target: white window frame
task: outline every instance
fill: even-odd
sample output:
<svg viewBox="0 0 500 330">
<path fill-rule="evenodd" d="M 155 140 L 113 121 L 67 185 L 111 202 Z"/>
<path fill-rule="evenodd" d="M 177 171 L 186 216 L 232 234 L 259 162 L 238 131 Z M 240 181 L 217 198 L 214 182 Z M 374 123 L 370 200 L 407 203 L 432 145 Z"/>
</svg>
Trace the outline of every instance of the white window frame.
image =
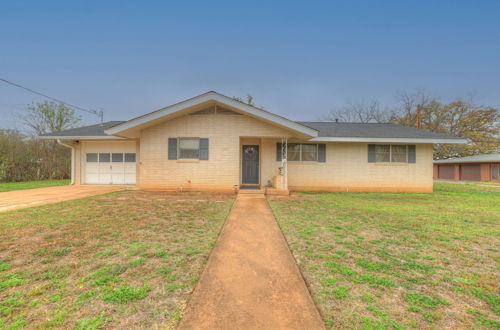
<svg viewBox="0 0 500 330">
<path fill-rule="evenodd" d="M 131 152 L 117 153 L 109 152 L 110 156 L 110 162 L 103 162 L 107 164 L 109 163 L 136 163 L 137 159 L 137 155 L 135 152 Z M 99 154 L 105 154 L 107 153 L 91 152 L 86 152 L 85 155 L 85 162 L 87 163 L 100 164 Z M 120 162 L 114 162 L 113 159 L 113 154 L 122 154 L 122 161 Z M 95 162 L 89 161 L 87 159 L 87 155 L 89 154 L 95 154 L 97 155 L 97 159 Z M 134 154 L 135 161 L 132 162 L 128 161 L 125 160 L 125 155 L 128 154 Z"/>
<path fill-rule="evenodd" d="M 409 163 L 408 160 L 408 145 L 394 144 L 376 144 L 375 147 L 375 163 L 400 163 L 402 164 Z M 405 146 L 405 161 L 393 161 L 392 159 L 392 155 L 393 151 L 392 150 L 393 146 Z M 377 146 L 389 146 L 389 160 L 388 162 L 382 161 L 377 161 L 377 156 L 376 158 L 377 153 L 376 150 Z"/>
<path fill-rule="evenodd" d="M 180 160 L 199 160 L 200 158 L 200 139 L 202 138 L 196 137 L 178 137 L 177 140 L 177 155 L 178 155 L 177 159 Z M 181 157 L 181 150 L 180 143 L 181 145 L 181 140 L 197 140 L 198 142 L 198 150 L 197 157 L 189 158 L 185 158 Z"/>
<path fill-rule="evenodd" d="M 319 160 L 319 144 L 311 143 L 288 143 L 287 148 L 288 149 L 287 153 L 291 152 L 290 151 L 290 145 L 299 145 L 299 160 L 293 160 L 289 159 L 289 157 L 287 154 L 287 161 L 292 162 L 303 162 L 301 161 L 310 162 L 318 162 Z M 302 160 L 302 146 L 305 145 L 315 145 L 316 147 L 316 159 L 314 160 Z"/>
</svg>

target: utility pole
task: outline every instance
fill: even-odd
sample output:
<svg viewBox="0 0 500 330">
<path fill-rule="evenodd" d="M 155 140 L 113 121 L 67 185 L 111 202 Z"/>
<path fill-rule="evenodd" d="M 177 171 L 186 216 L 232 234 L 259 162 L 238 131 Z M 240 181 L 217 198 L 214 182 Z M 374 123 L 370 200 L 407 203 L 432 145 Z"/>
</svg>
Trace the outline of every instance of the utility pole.
<svg viewBox="0 0 500 330">
<path fill-rule="evenodd" d="M 416 128 L 418 128 L 419 129 L 421 125 L 420 124 L 421 110 L 420 105 L 417 104 L 416 107 Z"/>
</svg>

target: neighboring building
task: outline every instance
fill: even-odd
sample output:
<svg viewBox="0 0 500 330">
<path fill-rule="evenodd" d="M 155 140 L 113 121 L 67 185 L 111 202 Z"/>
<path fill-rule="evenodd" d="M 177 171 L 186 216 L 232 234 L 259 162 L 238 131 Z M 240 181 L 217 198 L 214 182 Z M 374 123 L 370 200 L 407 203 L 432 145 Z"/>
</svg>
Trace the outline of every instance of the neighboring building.
<svg viewBox="0 0 500 330">
<path fill-rule="evenodd" d="M 414 128 L 388 124 L 373 124 L 318 122 L 296 122 L 214 92 L 209 92 L 125 122 L 111 122 L 52 133 L 39 137 L 46 139 L 56 139 L 72 149 L 72 183 L 77 184 L 134 184 L 143 189 L 234 191 L 245 188 L 264 188 L 268 193 L 285 192 L 290 190 L 371 191 L 407 191 L 432 192 L 432 182 L 433 143 L 466 143 L 465 139 Z"/>
<path fill-rule="evenodd" d="M 434 179 L 480 181 L 500 181 L 500 153 L 494 154 L 484 154 L 465 157 L 447 159 L 434 161 Z"/>
</svg>

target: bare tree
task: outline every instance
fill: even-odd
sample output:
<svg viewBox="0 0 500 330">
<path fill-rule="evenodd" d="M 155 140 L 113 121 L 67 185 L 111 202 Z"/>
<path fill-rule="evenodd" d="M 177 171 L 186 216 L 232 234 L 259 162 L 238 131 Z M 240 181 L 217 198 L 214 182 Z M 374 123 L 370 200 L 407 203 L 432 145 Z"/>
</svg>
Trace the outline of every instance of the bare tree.
<svg viewBox="0 0 500 330">
<path fill-rule="evenodd" d="M 345 106 L 335 109 L 331 110 L 329 114 L 325 116 L 324 120 L 332 121 L 349 122 L 368 123 L 372 122 L 379 123 L 386 122 L 389 120 L 390 116 L 389 112 L 385 110 L 381 109 L 379 102 L 375 100 L 370 101 L 372 102 L 348 102 Z"/>
<path fill-rule="evenodd" d="M 485 153 L 494 153 L 500 151 L 500 111 L 493 107 L 482 106 L 471 103 L 458 100 L 443 104 L 435 100 L 428 100 L 424 105 L 420 105 L 420 128 L 427 129 L 437 132 L 467 138 L 470 142 L 465 145 L 434 145 L 434 159 L 444 159 L 452 157 L 467 156 Z M 391 121 L 394 123 L 407 126 L 415 126 L 416 114 L 412 107 L 400 109 L 399 116 L 396 112 Z"/>
<path fill-rule="evenodd" d="M 398 90 L 396 93 L 396 97 L 397 103 L 395 108 L 391 112 L 391 118 L 403 118 L 407 121 L 403 122 L 398 122 L 398 124 L 409 126 L 416 126 L 416 110 L 417 106 L 424 107 L 432 107 L 431 105 L 433 102 L 435 107 L 438 99 L 434 97 L 429 94 L 423 89 L 418 89 L 412 93 L 402 90 Z"/>
<path fill-rule="evenodd" d="M 81 118 L 75 114 L 73 109 L 61 103 L 51 102 L 46 101 L 39 103 L 33 103 L 27 106 L 25 113 L 21 118 L 24 124 L 36 135 L 58 131 L 75 127 L 80 122 Z"/>
<path fill-rule="evenodd" d="M 43 102 L 29 104 L 20 118 L 29 131 L 29 136 L 16 131 L 3 130 L 0 134 L 0 155 L 0 181 L 21 181 L 60 178 L 68 177 L 70 170 L 70 153 L 69 149 L 60 145 L 55 141 L 46 141 L 38 140 L 34 136 L 67 129 L 75 127 L 80 121 L 80 117 L 76 115 L 73 109 L 63 104 L 54 102 Z"/>
</svg>

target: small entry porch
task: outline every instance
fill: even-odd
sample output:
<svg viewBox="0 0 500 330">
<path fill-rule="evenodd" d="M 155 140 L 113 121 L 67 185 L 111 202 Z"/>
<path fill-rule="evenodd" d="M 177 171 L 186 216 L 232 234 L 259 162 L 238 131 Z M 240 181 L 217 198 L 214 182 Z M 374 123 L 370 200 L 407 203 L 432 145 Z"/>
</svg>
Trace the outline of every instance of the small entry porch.
<svg viewBox="0 0 500 330">
<path fill-rule="evenodd" d="M 239 161 L 240 165 L 240 179 L 238 192 L 242 194 L 283 194 L 288 195 L 287 146 L 288 137 L 279 138 L 273 137 L 240 137 L 240 157 Z"/>
</svg>

